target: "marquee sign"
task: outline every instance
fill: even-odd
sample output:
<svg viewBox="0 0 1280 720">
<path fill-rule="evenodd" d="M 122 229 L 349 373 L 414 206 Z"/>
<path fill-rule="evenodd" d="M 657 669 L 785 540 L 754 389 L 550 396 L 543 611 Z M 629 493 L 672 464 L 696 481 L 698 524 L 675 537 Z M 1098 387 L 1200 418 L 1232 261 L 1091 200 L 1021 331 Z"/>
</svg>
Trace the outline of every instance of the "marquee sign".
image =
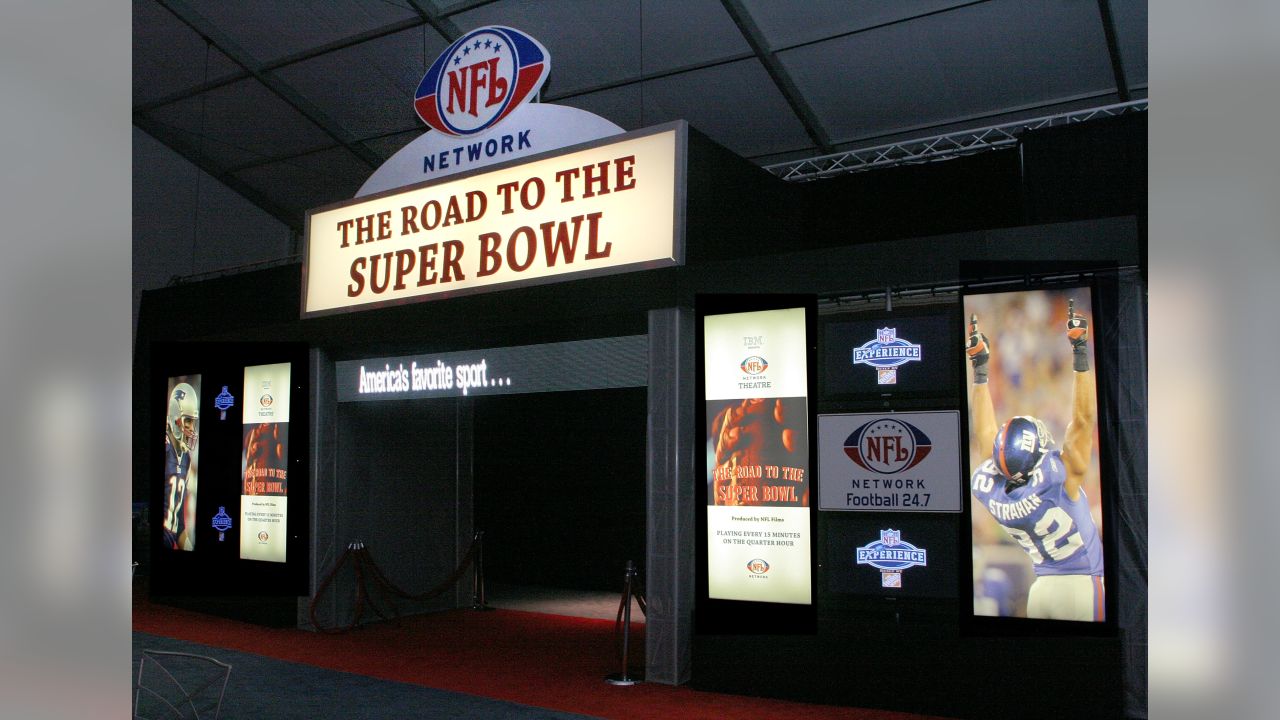
<svg viewBox="0 0 1280 720">
<path fill-rule="evenodd" d="M 676 122 L 514 162 L 313 210 L 307 216 L 302 313 L 304 317 L 536 284 L 671 265 L 683 262 L 682 234 L 687 124 Z"/>
</svg>

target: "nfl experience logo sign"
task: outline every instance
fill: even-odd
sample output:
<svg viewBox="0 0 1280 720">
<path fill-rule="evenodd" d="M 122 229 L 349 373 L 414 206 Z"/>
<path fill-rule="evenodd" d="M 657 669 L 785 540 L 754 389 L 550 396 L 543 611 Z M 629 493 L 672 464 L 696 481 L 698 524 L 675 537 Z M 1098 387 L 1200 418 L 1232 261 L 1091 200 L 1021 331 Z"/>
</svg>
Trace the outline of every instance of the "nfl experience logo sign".
<svg viewBox="0 0 1280 720">
<path fill-rule="evenodd" d="M 537 95 L 550 72 L 550 58 L 546 49 L 535 39 L 509 27 L 488 26 L 473 30 L 455 42 L 437 58 L 421 81 L 415 95 L 414 107 L 421 119 L 432 128 L 448 135 L 463 136 L 484 132 L 500 122 L 519 106 Z"/>
<path fill-rule="evenodd" d="M 922 346 L 897 337 L 895 328 L 886 327 L 877 330 L 877 337 L 852 350 L 852 365 L 864 364 L 875 368 L 877 372 L 877 384 L 897 384 L 897 368 L 909 362 L 922 360 Z"/>
<path fill-rule="evenodd" d="M 916 546 L 902 539 L 900 530 L 882 529 L 878 540 L 856 549 L 856 565 L 868 565 L 882 571 L 882 587 L 895 588 L 902 587 L 902 571 L 915 566 L 927 567 L 927 550 Z"/>
</svg>

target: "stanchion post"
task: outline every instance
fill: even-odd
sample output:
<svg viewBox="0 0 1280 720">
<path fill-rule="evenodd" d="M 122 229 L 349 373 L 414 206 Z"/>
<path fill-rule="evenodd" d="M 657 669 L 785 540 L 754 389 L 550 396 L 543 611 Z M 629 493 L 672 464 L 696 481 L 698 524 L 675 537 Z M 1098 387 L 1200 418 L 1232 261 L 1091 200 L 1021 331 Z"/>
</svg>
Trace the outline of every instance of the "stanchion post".
<svg viewBox="0 0 1280 720">
<path fill-rule="evenodd" d="M 626 566 L 623 597 L 623 630 L 622 653 L 622 673 L 606 676 L 605 681 L 613 685 L 627 686 L 636 684 L 642 680 L 629 676 L 629 640 L 631 624 L 631 607 L 633 595 L 633 580 L 636 576 L 637 572 L 633 561 L 628 560 Z"/>
<path fill-rule="evenodd" d="M 473 596 L 472 609 L 485 611 L 494 609 L 487 605 L 485 590 L 484 571 L 483 559 L 484 555 L 483 530 L 477 530 L 474 535 L 475 550 L 474 565 Z"/>
</svg>

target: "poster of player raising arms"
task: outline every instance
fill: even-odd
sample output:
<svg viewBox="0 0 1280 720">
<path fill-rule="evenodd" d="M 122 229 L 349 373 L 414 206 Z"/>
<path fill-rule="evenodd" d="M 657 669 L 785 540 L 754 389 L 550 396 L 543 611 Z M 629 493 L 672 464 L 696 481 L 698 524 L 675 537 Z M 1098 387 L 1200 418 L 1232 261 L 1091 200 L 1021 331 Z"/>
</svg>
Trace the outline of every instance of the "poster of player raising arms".
<svg viewBox="0 0 1280 720">
<path fill-rule="evenodd" d="M 186 375 L 169 378 L 166 392 L 165 461 L 162 520 L 162 548 L 191 551 L 195 549 L 195 526 L 198 479 L 198 445 L 201 375 Z"/>
<path fill-rule="evenodd" d="M 965 327 L 957 335 L 965 343 L 967 371 L 974 614 L 1092 622 L 1105 621 L 1105 597 L 1093 326 L 1089 287 L 973 295 L 964 298 Z"/>
</svg>

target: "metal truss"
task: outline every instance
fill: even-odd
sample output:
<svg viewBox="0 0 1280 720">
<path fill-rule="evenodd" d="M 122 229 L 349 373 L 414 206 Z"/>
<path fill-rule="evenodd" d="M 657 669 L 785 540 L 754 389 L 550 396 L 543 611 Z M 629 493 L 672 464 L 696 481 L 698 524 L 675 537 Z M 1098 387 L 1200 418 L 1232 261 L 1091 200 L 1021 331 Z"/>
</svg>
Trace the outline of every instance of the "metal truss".
<svg viewBox="0 0 1280 720">
<path fill-rule="evenodd" d="M 1019 134 L 1027 131 L 1088 121 L 1093 119 L 1147 111 L 1148 100 L 1134 101 L 992 126 L 842 152 L 803 160 L 764 166 L 772 174 L 788 181 L 807 181 L 831 176 L 899 165 L 924 163 L 1013 146 L 1017 143 Z"/>
</svg>

